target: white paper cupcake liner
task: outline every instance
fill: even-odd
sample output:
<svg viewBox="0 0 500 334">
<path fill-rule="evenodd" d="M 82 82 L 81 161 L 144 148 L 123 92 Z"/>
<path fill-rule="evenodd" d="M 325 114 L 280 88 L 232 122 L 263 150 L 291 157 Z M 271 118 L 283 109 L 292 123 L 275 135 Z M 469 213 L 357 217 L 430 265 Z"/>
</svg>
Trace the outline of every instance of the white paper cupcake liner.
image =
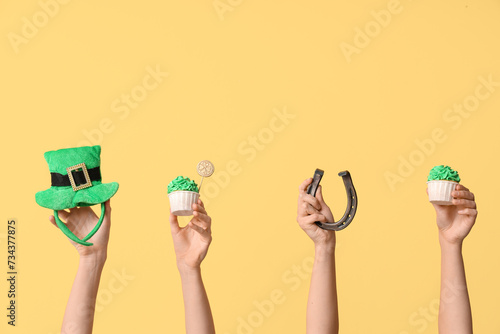
<svg viewBox="0 0 500 334">
<path fill-rule="evenodd" d="M 455 188 L 458 183 L 454 181 L 440 180 L 427 181 L 428 189 L 429 201 L 435 204 L 444 205 L 453 205 L 451 193 Z"/>
<path fill-rule="evenodd" d="M 193 214 L 192 205 L 194 203 L 196 203 L 200 195 L 199 193 L 191 191 L 174 191 L 167 195 L 169 196 L 171 211 L 174 215 L 179 216 L 189 216 Z"/>
</svg>

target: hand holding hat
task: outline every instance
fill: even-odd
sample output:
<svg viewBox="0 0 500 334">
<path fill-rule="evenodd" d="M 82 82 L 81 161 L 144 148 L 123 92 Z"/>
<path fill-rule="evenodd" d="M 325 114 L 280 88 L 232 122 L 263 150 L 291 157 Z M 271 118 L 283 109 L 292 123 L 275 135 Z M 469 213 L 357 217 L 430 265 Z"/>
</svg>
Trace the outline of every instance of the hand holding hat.
<svg viewBox="0 0 500 334">
<path fill-rule="evenodd" d="M 71 244 L 75 247 L 81 257 L 92 257 L 92 260 L 105 260 L 107 255 L 107 247 L 109 239 L 111 220 L 111 214 L 110 199 L 104 203 L 105 207 L 105 215 L 101 227 L 92 237 L 89 241 L 92 241 L 94 247 L 87 247 L 75 242 L 70 239 Z M 99 218 L 90 207 L 79 207 L 70 209 L 58 211 L 59 217 L 65 221 L 65 224 L 68 228 L 76 237 L 81 239 L 91 231 L 97 223 Z M 53 215 L 49 217 L 50 222 L 56 227 L 58 226 Z"/>
</svg>

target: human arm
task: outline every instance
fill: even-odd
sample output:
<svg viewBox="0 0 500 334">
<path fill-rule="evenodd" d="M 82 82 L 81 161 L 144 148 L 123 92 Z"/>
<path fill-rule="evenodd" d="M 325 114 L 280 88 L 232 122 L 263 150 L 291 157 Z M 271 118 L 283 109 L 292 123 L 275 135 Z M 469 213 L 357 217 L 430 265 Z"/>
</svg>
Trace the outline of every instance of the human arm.
<svg viewBox="0 0 500 334">
<path fill-rule="evenodd" d="M 96 299 L 98 289 L 101 275 L 107 256 L 107 248 L 111 224 L 110 220 L 111 212 L 110 201 L 108 200 L 105 204 L 106 213 L 100 228 L 93 237 L 88 240 L 94 244 L 91 246 L 84 246 L 69 240 L 79 253 L 79 264 L 77 272 L 68 301 L 65 312 L 62 325 L 61 334 L 88 334 L 92 333 Z M 81 237 L 87 235 L 97 223 L 98 219 L 94 212 L 88 207 L 80 207 L 78 208 L 73 208 L 68 211 L 62 210 L 58 212 L 60 218 L 63 219 L 68 227 L 76 236 Z M 57 226 L 53 215 L 49 219 L 53 225 Z"/>
<path fill-rule="evenodd" d="M 471 309 L 466 280 L 465 270 L 462 253 L 462 247 L 463 241 L 473 227 L 477 216 L 477 212 L 474 194 L 470 192 L 467 188 L 458 184 L 452 194 L 453 198 L 453 205 L 434 205 L 439 233 L 439 238 L 441 250 L 441 283 L 440 302 L 438 326 L 440 334 L 469 334 L 473 333 Z"/>
<path fill-rule="evenodd" d="M 203 202 L 199 199 L 197 203 L 193 205 L 193 217 L 186 227 L 180 227 L 176 216 L 170 213 L 170 223 L 178 269 L 181 277 L 182 288 L 184 301 L 186 332 L 188 334 L 211 334 L 215 333 L 215 328 L 207 294 L 202 280 L 201 267 L 201 263 L 205 257 L 212 239 L 211 234 L 211 219 L 205 210 Z"/>
<path fill-rule="evenodd" d="M 322 194 L 322 187 L 319 186 L 315 197 L 307 193 L 307 188 L 311 183 L 313 179 L 309 178 L 302 183 L 299 188 L 299 192 L 297 216 L 297 221 L 299 225 L 314 242 L 315 250 L 315 256 L 309 292 L 306 322 L 306 332 L 309 334 L 337 334 L 339 330 L 338 308 L 336 284 L 335 259 L 335 232 L 322 229 L 315 224 L 316 221 L 325 222 L 334 222 L 333 215 L 330 209 L 324 201 Z"/>
</svg>

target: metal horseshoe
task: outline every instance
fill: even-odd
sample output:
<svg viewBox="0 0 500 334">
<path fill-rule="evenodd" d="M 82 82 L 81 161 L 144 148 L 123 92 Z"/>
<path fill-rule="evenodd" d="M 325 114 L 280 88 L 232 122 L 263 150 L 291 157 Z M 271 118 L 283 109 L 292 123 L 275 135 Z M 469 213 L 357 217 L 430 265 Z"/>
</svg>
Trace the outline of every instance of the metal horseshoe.
<svg viewBox="0 0 500 334">
<path fill-rule="evenodd" d="M 330 223 L 314 222 L 321 228 L 327 230 L 339 231 L 344 229 L 351 223 L 354 218 L 357 209 L 358 201 L 357 195 L 352 181 L 350 173 L 347 171 L 343 171 L 337 174 L 342 177 L 346 191 L 347 197 L 347 208 L 343 216 L 340 220 L 336 222 Z M 320 169 L 316 169 L 315 173 L 313 177 L 313 181 L 311 185 L 307 188 L 307 193 L 315 197 L 317 189 L 322 178 L 324 174 L 324 171 Z"/>
</svg>

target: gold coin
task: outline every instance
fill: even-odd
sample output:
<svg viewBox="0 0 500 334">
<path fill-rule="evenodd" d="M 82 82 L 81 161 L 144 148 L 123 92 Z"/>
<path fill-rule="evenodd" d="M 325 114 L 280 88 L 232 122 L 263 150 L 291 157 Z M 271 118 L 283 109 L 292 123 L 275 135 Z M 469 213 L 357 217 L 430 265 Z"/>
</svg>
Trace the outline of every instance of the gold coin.
<svg viewBox="0 0 500 334">
<path fill-rule="evenodd" d="M 209 177 L 213 174 L 214 170 L 214 166 L 211 162 L 207 160 L 202 160 L 204 161 L 200 161 L 197 166 L 197 171 L 200 176 L 205 177 Z"/>
</svg>

